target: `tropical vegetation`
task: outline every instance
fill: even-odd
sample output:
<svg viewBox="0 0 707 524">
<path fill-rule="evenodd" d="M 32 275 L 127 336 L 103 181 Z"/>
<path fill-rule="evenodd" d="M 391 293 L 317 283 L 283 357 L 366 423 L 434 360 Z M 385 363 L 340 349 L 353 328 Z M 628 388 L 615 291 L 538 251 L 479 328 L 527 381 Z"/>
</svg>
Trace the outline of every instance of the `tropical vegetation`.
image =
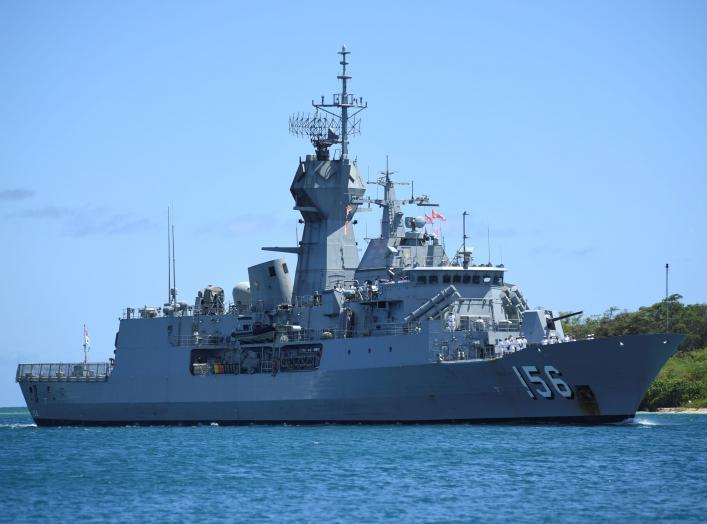
<svg viewBox="0 0 707 524">
<path fill-rule="evenodd" d="M 647 392 L 640 406 L 641 410 L 654 410 L 664 407 L 707 407 L 707 304 L 682 304 L 682 295 L 674 294 L 665 300 L 632 312 L 613 307 L 609 308 L 604 314 L 590 317 L 578 316 L 562 321 L 565 332 L 578 338 L 584 338 L 591 334 L 597 337 L 663 332 L 675 332 L 686 333 L 687 337 L 678 349 L 677 353 L 667 362 Z"/>
</svg>

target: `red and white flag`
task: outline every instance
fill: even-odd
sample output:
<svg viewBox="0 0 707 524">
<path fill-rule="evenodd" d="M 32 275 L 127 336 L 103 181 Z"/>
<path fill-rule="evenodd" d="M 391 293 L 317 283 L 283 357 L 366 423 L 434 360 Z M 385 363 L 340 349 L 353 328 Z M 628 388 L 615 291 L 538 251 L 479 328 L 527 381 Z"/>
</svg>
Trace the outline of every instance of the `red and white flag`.
<svg viewBox="0 0 707 524">
<path fill-rule="evenodd" d="M 90 340 L 89 333 L 85 324 L 84 325 L 84 345 L 86 346 L 90 346 Z"/>
<path fill-rule="evenodd" d="M 433 220 L 436 219 L 443 220 L 441 221 L 445 221 L 447 220 L 442 214 L 437 212 L 433 209 L 431 214 Z"/>
<path fill-rule="evenodd" d="M 433 224 L 434 223 L 434 219 L 432 216 L 425 214 L 424 216 L 426 224 L 427 223 Z M 434 211 L 433 212 L 434 214 Z"/>
<path fill-rule="evenodd" d="M 345 233 L 346 236 L 348 236 L 349 228 L 349 220 L 352 209 L 352 205 L 347 205 L 345 209 L 346 209 Z"/>
</svg>

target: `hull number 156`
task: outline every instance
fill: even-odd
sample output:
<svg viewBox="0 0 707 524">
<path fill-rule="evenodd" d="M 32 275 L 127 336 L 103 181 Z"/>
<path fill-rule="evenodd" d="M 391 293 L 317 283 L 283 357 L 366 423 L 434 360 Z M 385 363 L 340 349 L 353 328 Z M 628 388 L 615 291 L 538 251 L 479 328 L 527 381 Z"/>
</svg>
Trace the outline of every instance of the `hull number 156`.
<svg viewBox="0 0 707 524">
<path fill-rule="evenodd" d="M 541 375 L 541 371 L 535 366 L 530 365 L 528 366 L 520 366 L 522 373 L 516 365 L 512 367 L 514 373 L 532 399 L 537 399 L 539 396 L 543 398 L 550 399 L 554 398 L 553 390 L 560 396 L 567 399 L 572 399 L 574 395 L 572 388 L 561 378 L 561 373 L 554 366 L 548 365 L 544 366 L 544 370 L 545 379 Z M 552 389 L 548 386 L 548 382 L 552 385 Z"/>
</svg>

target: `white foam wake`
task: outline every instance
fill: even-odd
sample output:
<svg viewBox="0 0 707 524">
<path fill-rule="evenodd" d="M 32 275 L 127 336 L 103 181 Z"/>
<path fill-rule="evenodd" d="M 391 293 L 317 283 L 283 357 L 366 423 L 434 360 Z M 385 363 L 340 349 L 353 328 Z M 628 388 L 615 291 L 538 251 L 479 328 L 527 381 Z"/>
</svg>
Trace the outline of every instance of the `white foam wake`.
<svg viewBox="0 0 707 524">
<path fill-rule="evenodd" d="M 2 428 L 17 429 L 30 428 L 28 427 L 36 428 L 37 426 L 36 424 L 32 423 L 15 423 L 13 424 L 0 424 L 0 429 Z"/>
</svg>

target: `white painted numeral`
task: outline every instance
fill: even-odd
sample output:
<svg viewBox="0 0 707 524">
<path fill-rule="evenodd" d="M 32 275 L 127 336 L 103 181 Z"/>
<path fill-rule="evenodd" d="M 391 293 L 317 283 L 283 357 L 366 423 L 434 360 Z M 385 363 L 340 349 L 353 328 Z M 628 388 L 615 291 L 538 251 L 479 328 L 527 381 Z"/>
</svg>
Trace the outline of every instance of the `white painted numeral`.
<svg viewBox="0 0 707 524">
<path fill-rule="evenodd" d="M 546 383 L 538 374 L 540 373 L 536 366 L 521 366 L 524 372 L 530 382 L 537 385 L 539 387 L 536 390 L 538 394 L 545 398 L 552 398 L 553 396 L 552 392 Z"/>
<path fill-rule="evenodd" d="M 526 391 L 531 398 L 531 399 L 535 399 L 537 398 L 521 375 L 516 366 L 512 366 L 512 368 L 514 372 L 518 379 L 524 387 Z"/>
<path fill-rule="evenodd" d="M 547 377 L 553 385 L 555 390 L 562 396 L 567 399 L 573 398 L 573 392 L 569 385 L 565 381 L 560 378 L 561 374 L 554 366 L 549 365 L 544 367 L 544 371 Z"/>
<path fill-rule="evenodd" d="M 516 366 L 512 366 L 514 373 L 532 399 L 537 399 L 535 393 L 546 399 L 554 399 L 553 393 L 545 380 L 540 376 L 540 372 L 536 366 L 529 365 L 521 367 L 528 380 L 525 379 Z M 572 389 L 561 377 L 561 372 L 551 365 L 548 365 L 543 368 L 544 373 L 556 392 L 565 399 L 571 399 L 575 396 Z M 535 386 L 533 388 L 529 385 L 528 381 Z"/>
</svg>

